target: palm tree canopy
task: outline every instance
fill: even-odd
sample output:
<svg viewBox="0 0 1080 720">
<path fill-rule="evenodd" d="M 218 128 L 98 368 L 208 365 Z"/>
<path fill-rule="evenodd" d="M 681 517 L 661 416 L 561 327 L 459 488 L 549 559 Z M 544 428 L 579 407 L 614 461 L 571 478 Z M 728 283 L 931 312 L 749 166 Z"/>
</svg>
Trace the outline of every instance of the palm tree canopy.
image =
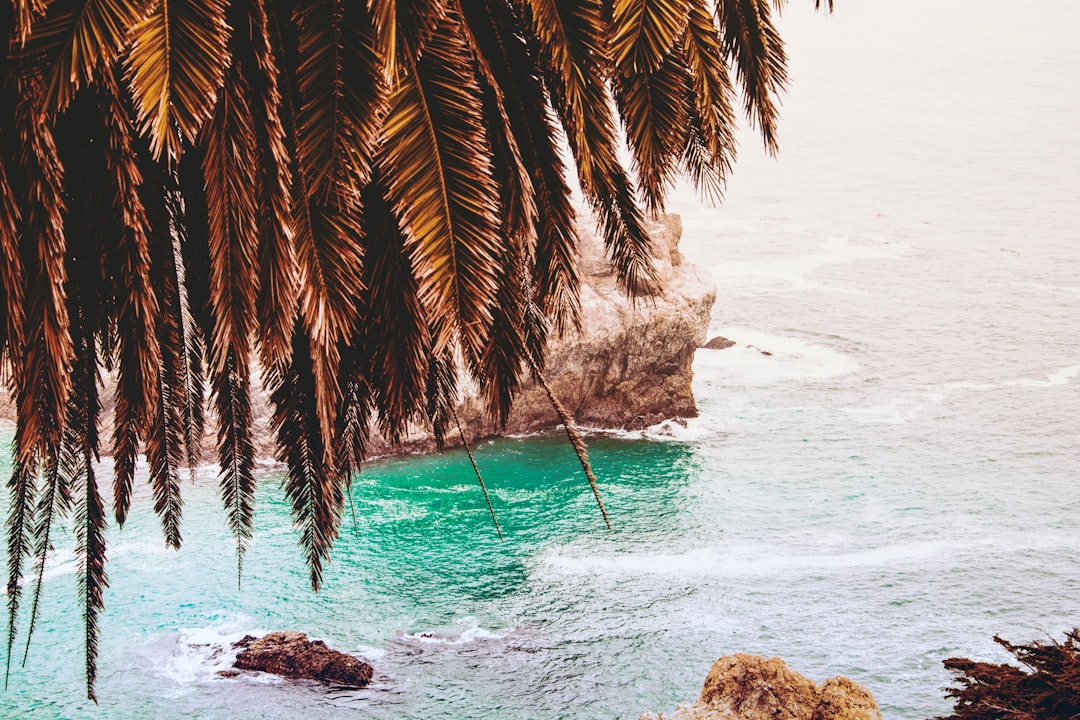
<svg viewBox="0 0 1080 720">
<path fill-rule="evenodd" d="M 504 422 L 524 377 L 542 378 L 546 342 L 577 324 L 579 279 L 568 163 L 601 227 L 611 262 L 628 293 L 649 293 L 654 279 L 644 213 L 660 212 L 672 181 L 687 173 L 704 193 L 717 197 L 734 160 L 738 100 L 770 151 L 776 150 L 777 95 L 785 85 L 785 53 L 773 21 L 782 0 L 0 0 L 0 33 L 9 39 L 0 67 L 0 354 L 17 416 L 8 523 L 8 663 L 16 641 L 23 577 L 31 563 L 38 580 L 29 626 L 32 633 L 51 524 L 61 516 L 72 516 L 80 562 L 79 591 L 86 627 L 87 691 L 93 699 L 99 616 L 105 586 L 106 503 L 94 466 L 103 451 L 113 457 L 111 512 L 118 525 L 127 518 L 137 455 L 144 453 L 167 546 L 181 545 L 180 469 L 198 463 L 208 402 L 215 421 L 221 493 L 240 564 L 251 533 L 255 484 L 251 397 L 252 368 L 259 368 L 272 394 L 274 427 L 301 547 L 316 591 L 339 527 L 346 488 L 363 460 L 370 431 L 400 439 L 411 422 L 429 423 L 440 442 L 452 425 L 460 378 L 475 381 L 495 422 Z M 102 369 L 116 374 L 111 437 L 103 439 Z"/>
</svg>

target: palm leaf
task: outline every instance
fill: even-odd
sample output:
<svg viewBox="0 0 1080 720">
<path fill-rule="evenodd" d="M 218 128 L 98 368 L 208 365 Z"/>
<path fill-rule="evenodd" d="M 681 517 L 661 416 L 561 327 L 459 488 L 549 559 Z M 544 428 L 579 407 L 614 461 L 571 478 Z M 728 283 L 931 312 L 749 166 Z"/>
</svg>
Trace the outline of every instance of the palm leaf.
<svg viewBox="0 0 1080 720">
<path fill-rule="evenodd" d="M 530 26 L 540 50 L 538 59 L 545 72 L 545 78 L 577 166 L 581 187 L 597 213 L 617 277 L 632 296 L 649 292 L 655 288 L 655 269 L 652 263 L 652 244 L 636 201 L 634 188 L 618 158 L 616 129 L 605 79 L 611 67 L 600 0 L 589 0 L 571 5 L 560 4 L 553 0 L 527 0 Z"/>
<path fill-rule="evenodd" d="M 545 391 L 563 426 L 568 438 L 576 453 L 582 468 L 588 480 L 592 492 L 597 503 L 606 526 L 610 530 L 612 526 L 600 495 L 598 481 L 592 469 L 587 450 L 586 444 L 572 417 L 555 395 L 546 378 L 539 368 L 533 365 L 532 369 L 535 378 Z"/>
<path fill-rule="evenodd" d="M 430 341 L 426 311 L 419 301 L 418 286 L 405 250 L 406 241 L 399 223 L 386 199 L 384 182 L 376 176 L 364 191 L 365 220 L 364 235 L 366 239 L 362 328 L 363 348 L 366 364 L 358 368 L 371 392 L 379 423 L 380 433 L 393 442 L 398 442 L 406 431 L 408 424 L 422 405 L 425 392 Z"/>
<path fill-rule="evenodd" d="M 32 468 L 16 460 L 13 472 L 7 483 L 9 495 L 7 551 L 8 555 L 7 606 L 8 615 L 7 630 L 7 648 L 5 672 L 5 691 L 8 684 L 13 651 L 18 629 L 17 621 L 22 595 L 23 560 L 31 554 L 31 540 L 33 533 L 34 502 L 36 493 L 35 473 Z"/>
<path fill-rule="evenodd" d="M 22 217 L 6 173 L 4 159 L 0 156 L 0 310 L 3 314 L 3 319 L 0 323 L 0 354 L 7 353 L 15 366 L 23 345 L 23 271 L 19 248 L 18 227 Z"/>
<path fill-rule="evenodd" d="M 63 112 L 80 89 L 87 85 L 99 67 L 111 67 L 125 43 L 130 30 L 148 11 L 152 0 L 54 0 L 48 3 L 46 14 L 35 22 L 27 42 L 19 51 L 19 61 L 23 71 L 42 76 L 44 91 L 41 108 L 48 114 Z"/>
<path fill-rule="evenodd" d="M 254 503 L 256 484 L 254 473 L 254 448 L 251 432 L 252 415 L 251 411 L 249 370 L 247 364 L 238 362 L 236 355 L 231 351 L 227 354 L 225 370 L 215 377 L 215 404 L 218 416 L 219 488 L 226 511 L 228 527 L 234 538 L 237 558 L 237 584 L 239 588 L 244 556 L 253 531 Z"/>
<path fill-rule="evenodd" d="M 769 0 L 716 0 L 715 17 L 721 30 L 725 50 L 734 63 L 743 92 L 744 105 L 753 125 L 759 129 L 767 150 L 773 155 L 778 151 L 776 127 L 779 113 L 776 97 L 786 86 L 786 56 L 782 39 L 772 21 Z"/>
<path fill-rule="evenodd" d="M 150 11 L 130 32 L 131 44 L 126 60 L 128 83 L 135 101 L 136 115 L 140 131 L 149 138 L 151 151 L 155 158 L 177 159 L 182 155 L 184 143 L 192 142 L 212 113 L 216 96 L 221 86 L 229 59 L 226 45 L 228 29 L 225 19 L 226 0 L 155 0 Z"/>
<path fill-rule="evenodd" d="M 259 244 L 259 285 L 256 303 L 259 332 L 258 342 L 264 368 L 288 362 L 297 303 L 299 274 L 292 234 L 290 155 L 285 143 L 286 133 L 280 111 L 283 100 L 278 84 L 278 64 L 271 46 L 271 35 L 265 6 L 261 0 L 243 4 L 232 3 L 229 10 L 231 23 L 235 28 L 233 56 L 239 71 L 249 90 L 249 111 L 258 155 L 256 159 L 256 195 L 261 201 L 256 206 Z"/>
<path fill-rule="evenodd" d="M 687 99 L 689 88 L 689 76 L 680 52 L 672 52 L 650 71 L 619 72 L 615 81 L 615 99 L 626 128 L 627 137 L 634 156 L 634 166 L 641 185 L 646 207 L 655 214 L 664 210 L 664 197 L 676 178 L 685 145 L 689 114 Z"/>
<path fill-rule="evenodd" d="M 536 301 L 559 333 L 578 325 L 579 314 L 576 218 L 570 199 L 571 195 L 557 139 L 558 134 L 536 59 L 523 36 L 523 24 L 508 3 L 465 3 L 463 8 L 479 54 L 485 57 L 494 83 L 499 89 L 502 107 L 523 166 L 529 170 L 534 214 L 532 224 L 536 235 L 531 260 L 533 268 Z M 506 159 L 496 163 L 506 164 L 513 159 L 505 152 Z M 504 207 L 512 200 L 504 195 L 502 201 Z"/>
<path fill-rule="evenodd" d="M 493 261 L 497 256 L 498 198 L 490 161 L 490 149 L 482 130 L 481 97 L 469 51 L 462 38 L 457 16 L 448 15 L 439 31 L 427 41 L 422 59 L 409 69 L 391 99 L 391 111 L 386 120 L 383 164 L 388 182 L 388 193 L 408 239 L 408 253 L 419 283 L 418 295 L 433 322 L 433 354 L 438 355 L 450 345 L 456 328 L 466 356 L 472 363 L 480 356 L 491 322 L 491 310 L 497 288 Z"/>
<path fill-rule="evenodd" d="M 688 25 L 681 42 L 691 79 L 691 121 L 684 156 L 684 166 L 697 186 L 712 200 L 719 200 L 736 155 L 736 142 L 734 137 L 735 115 L 733 108 L 734 91 L 725 64 L 716 61 L 725 52 L 713 19 L 704 0 L 691 0 Z"/>
<path fill-rule="evenodd" d="M 667 59 L 673 46 L 687 24 L 687 3 L 670 0 L 614 0 L 612 7 L 611 34 L 611 51 L 616 65 L 621 74 L 651 73 L 657 70 Z"/>
<path fill-rule="evenodd" d="M 293 362 L 284 372 L 271 378 L 273 388 L 271 399 L 275 406 L 272 421 L 279 448 L 278 459 L 286 463 L 288 468 L 283 484 L 292 508 L 293 523 L 300 531 L 299 543 L 307 565 L 312 588 L 317 592 L 321 588 L 324 562 L 328 562 L 333 543 L 338 534 L 344 501 L 343 489 L 344 479 L 334 466 L 325 461 L 329 454 L 323 447 L 324 437 L 316 408 L 316 385 L 310 341 L 299 325 L 294 335 Z"/>
<path fill-rule="evenodd" d="M 115 242 L 109 245 L 105 261 L 109 276 L 117 279 L 117 324 L 125 330 L 119 336 L 116 352 L 119 359 L 115 395 L 114 453 L 114 510 L 118 524 L 123 525 L 128 512 L 136 461 L 142 429 L 148 427 L 156 410 L 161 359 L 158 343 L 158 301 L 152 285 L 149 240 L 151 227 L 145 203 L 164 203 L 165 190 L 152 174 L 144 178 L 143 169 L 148 167 L 132 143 L 133 129 L 121 99 L 119 86 L 111 72 L 102 71 L 96 82 L 103 126 L 105 157 L 122 228 Z M 168 215 L 158 218 L 158 232 L 168 233 Z"/>
<path fill-rule="evenodd" d="M 433 354 L 429 359 L 426 395 L 426 406 L 428 418 L 431 424 L 433 437 L 437 447 L 441 451 L 445 445 L 446 434 L 454 414 L 457 400 L 457 373 L 452 350 L 448 348 L 439 354 Z"/>
</svg>

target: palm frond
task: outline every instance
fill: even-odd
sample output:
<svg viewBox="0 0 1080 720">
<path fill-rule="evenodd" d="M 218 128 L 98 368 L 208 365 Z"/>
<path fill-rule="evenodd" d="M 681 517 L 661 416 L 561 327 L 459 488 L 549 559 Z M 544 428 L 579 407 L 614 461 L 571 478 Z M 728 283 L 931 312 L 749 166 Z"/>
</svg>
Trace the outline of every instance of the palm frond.
<svg viewBox="0 0 1080 720">
<path fill-rule="evenodd" d="M 76 555 L 78 566 L 78 590 L 81 601 L 84 624 L 85 663 L 87 698 L 97 703 L 96 690 L 98 644 L 100 636 L 99 618 L 104 608 L 104 591 L 108 586 L 108 579 L 105 571 L 106 555 L 105 531 L 106 527 L 105 509 L 98 488 L 93 464 L 96 454 L 94 444 L 84 439 L 84 443 L 72 445 L 71 459 L 78 472 L 72 472 L 73 495 L 76 499 L 75 520 Z M 89 399 L 88 408 L 96 415 L 96 397 Z M 87 427 L 93 427 L 94 420 L 89 420 Z"/>
<path fill-rule="evenodd" d="M 684 167 L 696 185 L 710 200 L 719 201 L 736 156 L 736 143 L 733 131 L 736 122 L 733 108 L 734 92 L 725 64 L 716 60 L 724 55 L 724 48 L 705 0 L 690 0 L 689 21 L 682 39 L 682 47 L 691 79 L 691 119 L 684 152 Z"/>
<path fill-rule="evenodd" d="M 152 0 L 54 0 L 48 3 L 45 15 L 34 23 L 26 44 L 19 50 L 17 60 L 23 72 L 41 76 L 44 89 L 41 109 L 47 114 L 62 113 L 80 89 L 88 84 L 99 67 L 111 67 L 119 54 L 132 27 L 146 15 Z"/>
<path fill-rule="evenodd" d="M 676 179 L 685 144 L 690 109 L 688 104 L 689 76 L 681 52 L 673 49 L 651 70 L 621 70 L 616 74 L 614 83 L 616 104 L 624 121 L 627 137 L 634 156 L 634 168 L 639 179 L 646 208 L 653 213 L 664 212 L 664 198 Z"/>
<path fill-rule="evenodd" d="M 329 454 L 323 447 L 324 437 L 316 407 L 316 384 L 310 342 L 302 327 L 298 326 L 295 330 L 291 365 L 279 375 L 271 378 L 274 409 L 272 425 L 277 437 L 279 452 L 278 459 L 286 463 L 288 468 L 283 484 L 292 508 L 293 523 L 300 531 L 299 543 L 307 565 L 312 589 L 317 592 L 322 585 L 323 569 L 339 531 L 344 501 L 343 488 L 344 480 L 336 467 L 326 461 Z"/>
<path fill-rule="evenodd" d="M 16 459 L 14 470 L 7 483 L 9 497 L 7 549 L 8 558 L 7 599 L 7 645 L 5 675 L 5 691 L 8 685 L 13 650 L 18 630 L 18 616 L 22 595 L 23 561 L 30 555 L 35 498 L 37 489 L 34 468 Z"/>
<path fill-rule="evenodd" d="M 535 55 L 523 36 L 524 25 L 509 3 L 464 3 L 463 9 L 479 54 L 485 57 L 492 77 L 500 92 L 502 107 L 523 166 L 528 169 L 533 193 L 532 203 L 535 213 L 532 222 L 536 236 L 531 258 L 536 300 L 559 334 L 578 325 L 580 313 L 576 223 L 566 171 L 558 145 L 559 132 L 554 120 Z M 502 202 L 505 207 L 509 199 L 504 196 Z"/>
<path fill-rule="evenodd" d="M 527 0 L 530 28 L 539 46 L 539 61 L 544 69 L 546 82 L 575 160 L 582 189 L 598 215 L 608 251 L 618 278 L 632 296 L 651 292 L 656 286 L 655 270 L 651 258 L 652 241 L 646 230 L 634 188 L 619 160 L 615 120 L 605 80 L 611 69 L 600 0 L 587 0 L 569 6 L 551 0 Z"/>
<path fill-rule="evenodd" d="M 369 360 L 361 338 L 354 338 L 343 351 L 341 368 L 342 376 L 342 399 L 336 424 L 333 451 L 333 456 L 341 473 L 345 476 L 349 501 L 352 506 L 351 485 L 353 475 L 359 472 L 366 456 L 367 443 L 370 437 L 370 419 L 372 412 L 372 391 L 368 376 Z M 355 527 L 355 509 L 351 507 Z"/>
<path fill-rule="evenodd" d="M 568 438 L 576 453 L 582 468 L 585 474 L 606 526 L 611 530 L 611 524 L 600 495 L 598 481 L 592 469 L 587 450 L 587 446 L 576 425 L 573 418 L 565 408 L 554 393 L 543 373 L 534 365 L 532 369 L 535 378 L 545 391 L 563 426 Z"/>
<path fill-rule="evenodd" d="M 249 110 L 258 155 L 256 159 L 256 195 L 261 201 L 256 206 L 259 244 L 259 285 L 256 303 L 260 333 L 257 339 L 264 368 L 288 362 L 297 305 L 299 274 L 292 231 L 290 154 L 286 145 L 286 133 L 280 110 L 283 100 L 278 84 L 278 63 L 271 45 L 271 34 L 265 4 L 260 0 L 244 4 L 232 3 L 229 8 L 231 23 L 234 27 L 233 57 L 250 93 Z"/>
<path fill-rule="evenodd" d="M 24 314 L 22 261 L 19 252 L 18 226 L 21 220 L 21 213 L 7 176 L 4 157 L 0 156 L 0 313 L 4 314 L 0 325 L 0 355 L 6 352 L 16 367 L 23 344 L 23 318 Z"/>
<path fill-rule="evenodd" d="M 229 350 L 224 371 L 216 375 L 214 391 L 216 409 L 218 417 L 219 491 L 226 510 L 228 528 L 234 537 L 237 560 L 237 584 L 239 589 L 245 551 L 253 533 L 254 504 L 256 485 L 254 474 L 254 447 L 251 433 L 252 415 L 251 411 L 249 369 L 246 363 L 239 362 L 235 353 Z"/>
<path fill-rule="evenodd" d="M 772 11 L 768 0 L 716 0 L 715 17 L 720 28 L 725 50 L 735 65 L 736 73 L 742 87 L 745 109 L 753 124 L 761 133 L 766 148 L 772 155 L 777 152 L 776 126 L 779 116 L 777 97 L 787 84 L 786 55 L 782 39 L 772 21 Z"/>
<path fill-rule="evenodd" d="M 149 138 L 151 151 L 155 158 L 179 159 L 186 143 L 192 142 L 212 113 L 215 98 L 222 83 L 229 60 L 226 44 L 229 31 L 225 18 L 226 0 L 155 0 L 149 12 L 130 31 L 130 47 L 126 59 L 128 83 L 135 101 L 136 116 L 140 131 Z"/>
<path fill-rule="evenodd" d="M 667 0 L 614 0 L 612 7 L 611 34 L 611 52 L 618 70 L 623 74 L 644 73 L 648 74 L 657 70 L 667 59 L 677 39 L 686 27 L 687 19 L 687 3 L 683 1 Z"/>
<path fill-rule="evenodd" d="M 15 17 L 14 38 L 19 44 L 25 43 L 32 29 L 34 20 L 45 12 L 45 0 L 13 0 L 14 12 Z"/>
<path fill-rule="evenodd" d="M 159 398 L 158 386 L 161 358 L 158 342 L 158 301 L 152 284 L 149 239 L 151 228 L 146 202 L 164 203 L 165 189 L 153 175 L 146 175 L 147 161 L 141 157 L 132 142 L 133 129 L 121 98 L 119 85 L 111 71 L 99 73 L 96 83 L 103 124 L 105 156 L 115 194 L 114 204 L 120 217 L 122 229 L 116 241 L 108 246 L 109 252 L 105 260 L 109 276 L 117 279 L 117 324 L 124 329 L 117 342 L 118 369 L 115 393 L 114 455 L 114 510 L 118 524 L 123 525 L 129 508 L 135 465 L 143 428 L 148 427 L 154 415 Z M 157 232 L 169 233 L 167 214 L 159 212 Z"/>
<path fill-rule="evenodd" d="M 432 427 L 432 432 L 437 448 L 441 451 L 445 445 L 446 434 L 454 413 L 457 401 L 457 373 L 452 350 L 448 348 L 439 354 L 433 354 L 429 359 L 426 399 L 427 415 Z"/>
<path fill-rule="evenodd" d="M 455 410 L 453 416 L 462 444 L 466 451 L 475 475 L 483 493 L 491 517 L 498 536 L 501 542 L 504 539 L 486 486 L 477 464 L 470 445 L 467 439 L 461 422 Z"/>
<path fill-rule="evenodd" d="M 482 129 L 481 96 L 468 48 L 463 42 L 457 15 L 448 15 L 437 33 L 428 40 L 422 58 L 408 70 L 391 99 L 391 111 L 386 120 L 383 165 L 389 195 L 408 239 L 408 253 L 419 283 L 418 295 L 433 323 L 433 352 L 436 356 L 449 346 L 457 331 L 467 360 L 476 362 L 491 324 L 491 310 L 497 288 L 493 263 L 497 256 L 498 198 L 490 161 L 490 149 Z"/>
<path fill-rule="evenodd" d="M 394 212 L 385 198 L 385 187 L 381 178 L 375 176 L 364 192 L 365 219 L 364 234 L 366 240 L 362 328 L 363 346 L 366 363 L 361 369 L 377 413 L 380 432 L 393 443 L 400 440 L 424 398 L 430 342 L 426 310 L 419 302 L 418 285 L 405 252 L 406 240 Z"/>
</svg>

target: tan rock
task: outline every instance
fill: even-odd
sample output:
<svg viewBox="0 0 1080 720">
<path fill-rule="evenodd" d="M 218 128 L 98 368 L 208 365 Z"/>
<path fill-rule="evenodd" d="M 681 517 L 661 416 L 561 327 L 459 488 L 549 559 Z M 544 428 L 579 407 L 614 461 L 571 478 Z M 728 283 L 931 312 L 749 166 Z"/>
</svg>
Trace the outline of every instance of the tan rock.
<svg viewBox="0 0 1080 720">
<path fill-rule="evenodd" d="M 681 705 L 671 714 L 644 714 L 638 720 L 881 720 L 881 714 L 870 692 L 850 679 L 839 677 L 831 678 L 820 686 L 793 670 L 780 658 L 766 658 L 740 653 L 719 658 L 711 668 L 699 699 L 692 705 Z"/>
</svg>

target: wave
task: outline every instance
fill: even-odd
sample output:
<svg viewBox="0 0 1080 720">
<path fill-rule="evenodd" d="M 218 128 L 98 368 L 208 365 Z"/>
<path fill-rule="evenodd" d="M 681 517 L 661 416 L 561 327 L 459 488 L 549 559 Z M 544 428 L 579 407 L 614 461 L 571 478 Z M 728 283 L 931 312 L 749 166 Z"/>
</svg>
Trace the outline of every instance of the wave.
<svg viewBox="0 0 1080 720">
<path fill-rule="evenodd" d="M 943 540 L 905 543 L 835 554 L 790 554 L 779 548 L 754 548 L 752 552 L 745 547 L 734 553 L 726 547 L 703 547 L 679 554 L 635 554 L 592 556 L 584 557 L 552 553 L 542 558 L 542 563 L 558 572 L 576 575 L 628 575 L 727 576 L 731 577 L 789 575 L 804 572 L 816 573 L 860 567 L 875 567 L 911 561 L 919 561 L 948 552 L 952 546 Z"/>
<path fill-rule="evenodd" d="M 947 383 L 943 386 L 946 390 L 968 390 L 983 391 L 1014 387 L 1051 388 L 1068 384 L 1071 380 L 1080 375 L 1080 364 L 1063 367 L 1049 373 L 1043 379 L 1029 378 L 1012 379 L 988 383 L 957 382 Z"/>
<path fill-rule="evenodd" d="M 698 350 L 694 360 L 695 382 L 716 383 L 727 385 L 767 385 L 796 380 L 809 381 L 825 380 L 849 374 L 859 369 L 859 364 L 847 355 L 824 345 L 812 343 L 796 337 L 774 334 L 744 327 L 717 327 L 714 332 L 735 341 L 735 345 L 723 350 Z M 708 393 L 698 393 L 704 397 Z"/>
<path fill-rule="evenodd" d="M 401 631 L 397 637 L 398 641 L 406 644 L 426 646 L 439 646 L 448 647 L 468 645 L 504 640 L 514 634 L 517 629 L 512 627 L 499 630 L 492 630 L 481 626 L 475 617 L 467 616 L 459 620 L 456 628 L 418 631 L 414 632 Z"/>
</svg>

